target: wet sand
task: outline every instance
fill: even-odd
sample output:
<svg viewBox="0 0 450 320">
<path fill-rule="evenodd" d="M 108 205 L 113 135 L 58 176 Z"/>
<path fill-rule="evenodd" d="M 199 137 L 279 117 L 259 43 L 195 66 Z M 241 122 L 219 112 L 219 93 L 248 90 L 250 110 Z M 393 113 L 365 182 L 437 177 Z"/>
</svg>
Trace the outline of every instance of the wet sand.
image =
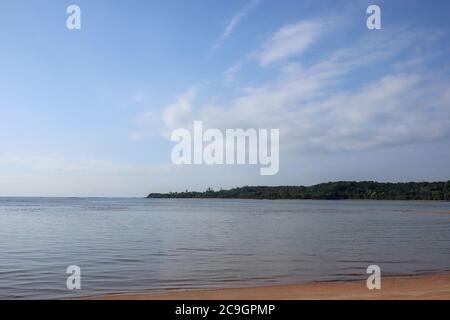
<svg viewBox="0 0 450 320">
<path fill-rule="evenodd" d="M 366 284 L 366 280 L 360 281 L 338 282 L 322 282 L 294 285 L 283 285 L 259 287 L 204 290 L 194 290 L 190 291 L 172 290 L 162 293 L 121 294 L 89 297 L 88 299 L 115 300 L 248 300 L 298 300 L 361 299 L 382 299 L 393 300 L 397 299 L 418 300 L 435 299 L 450 300 L 450 273 L 445 274 L 393 277 L 386 277 L 382 278 L 380 290 L 368 290 Z"/>
</svg>

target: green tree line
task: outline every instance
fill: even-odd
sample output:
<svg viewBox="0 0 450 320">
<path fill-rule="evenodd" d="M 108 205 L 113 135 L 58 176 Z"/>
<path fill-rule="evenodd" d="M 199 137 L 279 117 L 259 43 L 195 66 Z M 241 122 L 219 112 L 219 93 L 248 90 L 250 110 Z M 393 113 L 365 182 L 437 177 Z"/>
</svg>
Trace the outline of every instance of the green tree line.
<svg viewBox="0 0 450 320">
<path fill-rule="evenodd" d="M 450 200 L 450 180 L 445 182 L 418 182 L 396 183 L 385 183 L 370 181 L 363 181 L 359 182 L 351 181 L 343 181 L 322 183 L 310 186 L 250 186 L 238 187 L 227 190 L 221 190 L 215 191 L 210 188 L 203 192 L 188 191 L 182 192 L 160 193 L 150 193 L 147 198 L 210 198 L 233 199 L 319 199 L 328 200 L 351 199 L 395 200 Z"/>
</svg>

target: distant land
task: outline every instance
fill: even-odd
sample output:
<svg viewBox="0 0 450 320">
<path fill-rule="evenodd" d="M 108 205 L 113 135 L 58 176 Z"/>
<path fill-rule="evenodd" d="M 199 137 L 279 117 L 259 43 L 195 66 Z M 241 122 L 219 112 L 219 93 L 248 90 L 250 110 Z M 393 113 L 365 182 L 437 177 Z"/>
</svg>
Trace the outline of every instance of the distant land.
<svg viewBox="0 0 450 320">
<path fill-rule="evenodd" d="M 418 182 L 396 183 L 385 183 L 370 181 L 343 181 L 322 183 L 310 186 L 250 186 L 238 187 L 227 190 L 222 190 L 216 191 L 209 189 L 203 192 L 189 191 L 181 192 L 159 193 L 151 193 L 146 198 L 208 198 L 231 199 L 268 199 L 272 200 L 281 199 L 306 199 L 329 200 L 351 199 L 368 200 L 433 200 L 450 201 L 450 180 L 445 182 Z"/>
</svg>

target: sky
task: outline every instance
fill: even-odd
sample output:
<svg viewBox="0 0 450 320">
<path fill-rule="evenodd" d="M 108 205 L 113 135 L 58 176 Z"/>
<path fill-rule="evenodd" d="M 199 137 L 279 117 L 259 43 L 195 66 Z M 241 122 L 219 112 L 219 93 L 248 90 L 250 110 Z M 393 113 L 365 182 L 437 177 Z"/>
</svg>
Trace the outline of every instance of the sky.
<svg viewBox="0 0 450 320">
<path fill-rule="evenodd" d="M 140 197 L 152 192 L 216 189 L 248 185 L 305 185 L 340 180 L 412 181 L 441 181 L 450 179 L 450 1 L 391 1 L 231 0 L 160 1 L 76 0 L 1 1 L 0 9 L 0 196 L 89 196 Z M 262 176 L 256 165 L 176 165 L 171 162 L 171 151 L 175 144 L 169 134 L 178 128 L 191 128 L 194 120 L 201 120 L 208 128 L 276 128 L 280 130 L 280 169 L 277 175 Z M 68 30 L 66 8 L 73 3 L 81 8 L 81 30 Z M 368 30 L 366 9 L 372 3 L 381 8 L 381 30 Z"/>
</svg>

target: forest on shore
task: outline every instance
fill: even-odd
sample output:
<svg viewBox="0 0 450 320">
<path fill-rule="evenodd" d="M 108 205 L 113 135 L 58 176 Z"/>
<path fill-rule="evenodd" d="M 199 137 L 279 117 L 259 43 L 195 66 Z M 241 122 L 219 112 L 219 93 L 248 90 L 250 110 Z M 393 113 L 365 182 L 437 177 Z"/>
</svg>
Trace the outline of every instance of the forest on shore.
<svg viewBox="0 0 450 320">
<path fill-rule="evenodd" d="M 247 186 L 215 191 L 210 188 L 203 192 L 189 191 L 181 192 L 159 193 L 151 193 L 146 198 L 208 198 L 231 199 L 306 199 L 329 200 L 352 199 L 389 200 L 439 200 L 450 201 L 450 180 L 445 182 L 417 182 L 395 183 L 388 183 L 369 181 L 343 181 L 322 183 L 310 186 Z"/>
</svg>

